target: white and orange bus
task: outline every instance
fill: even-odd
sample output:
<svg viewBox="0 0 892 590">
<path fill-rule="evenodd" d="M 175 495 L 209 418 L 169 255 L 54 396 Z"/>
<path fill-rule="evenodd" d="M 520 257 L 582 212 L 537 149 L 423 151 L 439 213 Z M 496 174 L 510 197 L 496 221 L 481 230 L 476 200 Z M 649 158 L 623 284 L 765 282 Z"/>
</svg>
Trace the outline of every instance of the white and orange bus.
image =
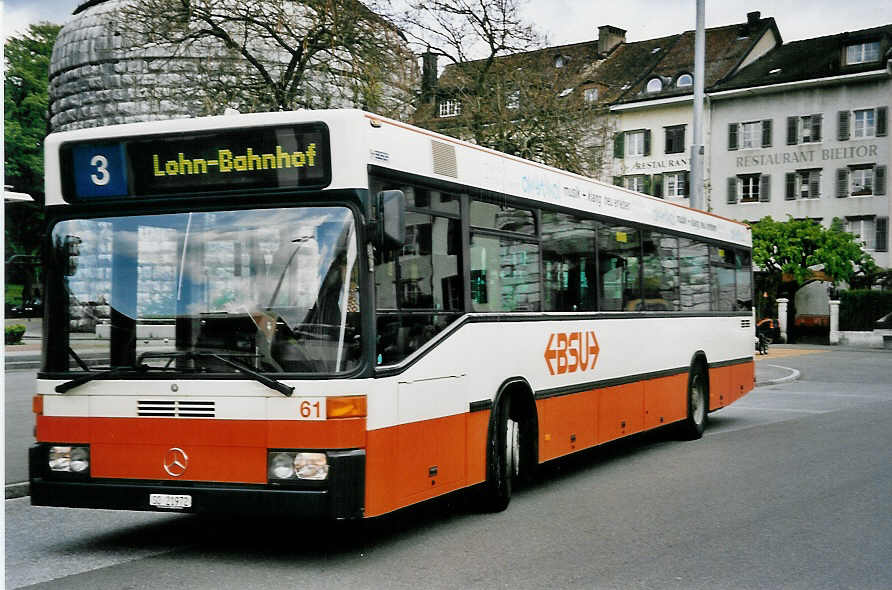
<svg viewBox="0 0 892 590">
<path fill-rule="evenodd" d="M 34 402 L 37 441 L 30 451 L 31 500 L 36 505 L 164 511 L 256 511 L 341 519 L 378 516 L 451 491 L 477 486 L 483 507 L 498 511 L 508 506 L 513 482 L 530 474 L 539 463 L 649 429 L 672 425 L 690 439 L 701 436 L 709 412 L 730 404 L 753 387 L 753 331 L 750 232 L 745 225 L 362 112 L 340 110 L 272 113 L 141 123 L 53 134 L 46 140 L 45 353 Z"/>
</svg>

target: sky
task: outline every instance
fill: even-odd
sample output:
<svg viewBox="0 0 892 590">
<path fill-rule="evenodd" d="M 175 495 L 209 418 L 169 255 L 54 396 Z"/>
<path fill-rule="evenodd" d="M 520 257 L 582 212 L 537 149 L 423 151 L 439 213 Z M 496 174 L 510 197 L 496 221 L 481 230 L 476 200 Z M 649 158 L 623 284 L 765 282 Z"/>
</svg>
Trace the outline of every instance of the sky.
<svg viewBox="0 0 892 590">
<path fill-rule="evenodd" d="M 695 29 L 695 0 L 529 0 L 523 5 L 522 12 L 526 19 L 547 35 L 549 45 L 560 45 L 597 39 L 597 27 L 606 24 L 625 29 L 627 41 L 638 41 Z M 725 0 L 706 0 L 706 27 L 721 26 L 745 21 L 747 12 L 760 11 L 763 17 L 774 17 L 785 42 L 862 29 L 892 23 L 892 2 L 887 0 L 739 0 L 732 2 Z M 81 0 L 0 0 L 2 4 L 2 21 L 4 41 L 10 33 L 24 31 L 28 24 L 43 20 L 64 24 Z"/>
</svg>

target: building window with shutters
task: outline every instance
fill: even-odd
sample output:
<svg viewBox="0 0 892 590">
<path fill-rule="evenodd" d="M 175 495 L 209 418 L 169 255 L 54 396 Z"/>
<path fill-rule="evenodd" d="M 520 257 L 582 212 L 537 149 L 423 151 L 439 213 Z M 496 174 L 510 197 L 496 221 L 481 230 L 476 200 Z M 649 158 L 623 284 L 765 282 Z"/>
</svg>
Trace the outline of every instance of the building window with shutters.
<svg viewBox="0 0 892 590">
<path fill-rule="evenodd" d="M 649 134 L 648 130 L 639 130 L 637 131 L 629 131 L 625 132 L 625 155 L 629 157 L 644 156 L 649 155 L 649 148 L 648 144 Z"/>
<path fill-rule="evenodd" d="M 872 195 L 874 186 L 874 166 L 858 166 L 850 168 L 850 196 L 857 196 Z"/>
<path fill-rule="evenodd" d="M 738 123 L 730 123 L 728 129 L 728 150 L 764 148 L 772 146 L 772 120 L 766 120 Z"/>
<path fill-rule="evenodd" d="M 740 126 L 740 145 L 741 149 L 747 149 L 761 147 L 761 121 L 754 122 L 742 123 Z"/>
<path fill-rule="evenodd" d="M 665 127 L 665 154 L 685 153 L 685 133 L 686 125 L 677 125 Z"/>
<path fill-rule="evenodd" d="M 748 174 L 737 176 L 738 193 L 740 196 L 740 202 L 758 202 L 760 199 L 760 174 Z"/>
<path fill-rule="evenodd" d="M 881 195 L 886 195 L 886 183 L 887 169 L 885 165 L 861 164 L 837 169 L 837 197 Z"/>
<path fill-rule="evenodd" d="M 644 175 L 631 175 L 624 178 L 624 182 L 625 188 L 638 192 L 647 193 L 647 177 Z"/>
<path fill-rule="evenodd" d="M 861 243 L 866 250 L 874 250 L 875 228 L 875 220 L 874 216 L 857 216 L 855 217 L 847 217 L 845 224 L 845 231 L 853 235 L 859 243 Z"/>
<path fill-rule="evenodd" d="M 687 184 L 687 180 L 688 172 L 684 171 L 676 172 L 665 173 L 663 176 L 663 194 L 667 197 L 684 197 L 688 195 Z"/>
<path fill-rule="evenodd" d="M 728 178 L 727 191 L 727 203 L 730 204 L 756 202 L 770 202 L 770 193 L 771 183 L 770 175 L 766 174 L 741 174 L 743 175 L 733 176 Z"/>
<path fill-rule="evenodd" d="M 787 122 L 787 145 L 794 145 L 804 143 L 810 143 L 821 142 L 821 134 L 822 114 L 814 114 L 797 117 L 788 117 Z"/>
<path fill-rule="evenodd" d="M 880 41 L 873 41 L 849 45 L 847 46 L 845 54 L 846 60 L 846 65 L 854 65 L 878 61 L 880 57 Z"/>
<path fill-rule="evenodd" d="M 820 196 L 821 169 L 806 169 L 786 174 L 786 192 L 785 196 L 786 200 L 817 198 L 821 197 Z"/>
<path fill-rule="evenodd" d="M 850 111 L 839 111 L 838 116 L 838 140 L 842 141 L 853 139 L 883 137 L 887 136 L 887 121 L 888 107 L 883 106 L 874 108 L 862 109 Z"/>
<path fill-rule="evenodd" d="M 853 138 L 866 138 L 875 136 L 875 113 L 874 109 L 853 110 Z"/>
<path fill-rule="evenodd" d="M 875 220 L 875 251 L 882 252 L 887 252 L 889 243 L 888 225 L 889 217 L 877 217 Z"/>
</svg>

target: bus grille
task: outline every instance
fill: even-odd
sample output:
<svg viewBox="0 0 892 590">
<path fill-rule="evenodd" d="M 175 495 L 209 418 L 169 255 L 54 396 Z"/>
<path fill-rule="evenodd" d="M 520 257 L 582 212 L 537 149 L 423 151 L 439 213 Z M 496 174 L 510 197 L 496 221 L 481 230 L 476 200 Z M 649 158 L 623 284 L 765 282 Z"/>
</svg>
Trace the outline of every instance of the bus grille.
<svg viewBox="0 0 892 590">
<path fill-rule="evenodd" d="M 747 328 L 751 327 L 751 319 L 742 319 L 741 322 L 741 328 Z"/>
<path fill-rule="evenodd" d="M 215 401 L 181 400 L 138 400 L 137 405 L 137 415 L 145 417 L 192 417 L 211 418 L 215 417 Z"/>
</svg>

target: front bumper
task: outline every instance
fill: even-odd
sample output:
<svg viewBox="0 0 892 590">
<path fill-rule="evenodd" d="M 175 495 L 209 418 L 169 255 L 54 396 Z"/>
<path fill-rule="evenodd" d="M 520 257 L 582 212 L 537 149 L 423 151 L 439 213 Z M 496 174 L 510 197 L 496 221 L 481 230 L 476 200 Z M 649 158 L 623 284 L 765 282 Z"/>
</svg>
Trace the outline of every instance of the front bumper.
<svg viewBox="0 0 892 590">
<path fill-rule="evenodd" d="M 195 482 L 72 478 L 47 473 L 46 446 L 39 444 L 31 447 L 29 454 L 31 505 L 166 512 L 271 514 L 310 519 L 359 519 L 364 515 L 365 450 L 329 451 L 330 470 L 328 481 L 304 487 L 275 484 L 262 485 Z M 183 509 L 169 509 L 150 506 L 149 499 L 152 494 L 190 495 L 193 506 Z"/>
</svg>

